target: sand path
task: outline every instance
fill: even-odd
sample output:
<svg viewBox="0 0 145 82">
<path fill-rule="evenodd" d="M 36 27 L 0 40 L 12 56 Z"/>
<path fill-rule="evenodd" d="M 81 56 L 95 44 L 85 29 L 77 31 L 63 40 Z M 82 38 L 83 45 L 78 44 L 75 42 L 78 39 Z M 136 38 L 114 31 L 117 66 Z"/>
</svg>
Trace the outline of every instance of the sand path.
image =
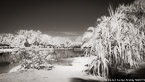
<svg viewBox="0 0 145 82">
<path fill-rule="evenodd" d="M 47 71 L 49 70 L 30 70 L 22 72 L 16 72 L 8 73 L 0 74 L 0 82 L 71 82 L 69 81 L 71 77 L 72 78 L 84 78 L 88 77 L 85 72 L 82 71 L 86 69 L 86 67 L 84 66 L 87 62 L 88 64 L 88 58 L 80 57 L 76 57 L 78 58 L 74 58 L 73 61 L 72 66 L 60 66 L 58 65 L 53 68 L 54 69 Z"/>
</svg>

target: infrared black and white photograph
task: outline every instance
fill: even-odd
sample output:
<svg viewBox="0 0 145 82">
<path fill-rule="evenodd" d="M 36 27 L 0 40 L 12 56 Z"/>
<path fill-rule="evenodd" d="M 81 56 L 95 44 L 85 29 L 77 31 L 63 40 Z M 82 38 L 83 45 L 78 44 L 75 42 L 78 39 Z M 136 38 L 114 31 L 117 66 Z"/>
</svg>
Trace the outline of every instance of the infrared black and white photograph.
<svg viewBox="0 0 145 82">
<path fill-rule="evenodd" d="M 145 81 L 145 0 L 1 0 L 0 3 L 0 82 L 127 82 L 134 82 Z"/>
</svg>

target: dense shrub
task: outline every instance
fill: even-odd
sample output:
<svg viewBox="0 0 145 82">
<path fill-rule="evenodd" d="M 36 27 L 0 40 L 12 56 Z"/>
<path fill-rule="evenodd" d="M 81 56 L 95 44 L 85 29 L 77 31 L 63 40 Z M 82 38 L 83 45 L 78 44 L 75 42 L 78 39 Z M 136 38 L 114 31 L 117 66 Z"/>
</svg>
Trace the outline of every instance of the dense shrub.
<svg viewBox="0 0 145 82">
<path fill-rule="evenodd" d="M 49 68 L 49 66 L 52 66 L 46 61 L 50 59 L 47 59 L 47 56 L 52 54 L 50 54 L 50 51 L 46 50 L 41 50 L 33 49 L 29 49 L 23 48 L 25 49 L 19 49 L 19 51 L 14 53 L 12 53 L 12 56 L 14 57 L 12 57 L 15 63 L 16 63 L 16 62 L 21 64 L 22 68 L 26 69 L 30 69 L 30 68 L 34 69 L 38 69 Z"/>
</svg>

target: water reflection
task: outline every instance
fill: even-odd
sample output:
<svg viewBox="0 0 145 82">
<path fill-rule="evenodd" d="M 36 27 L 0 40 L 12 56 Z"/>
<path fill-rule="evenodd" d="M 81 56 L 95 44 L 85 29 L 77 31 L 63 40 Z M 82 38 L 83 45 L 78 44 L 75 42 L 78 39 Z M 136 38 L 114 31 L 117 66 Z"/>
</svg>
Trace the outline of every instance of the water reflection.
<svg viewBox="0 0 145 82">
<path fill-rule="evenodd" d="M 48 61 L 49 63 L 59 65 L 71 65 L 71 64 L 73 60 L 69 58 L 77 57 L 82 56 L 83 56 L 83 52 L 81 51 L 65 50 L 56 50 L 49 56 L 53 57 L 49 60 Z"/>
<path fill-rule="evenodd" d="M 40 57 L 42 58 L 38 58 L 39 59 L 41 59 L 37 61 L 41 62 L 39 61 L 46 61 L 50 64 L 57 65 L 68 65 L 70 66 L 73 60 L 70 58 L 74 57 L 78 57 L 83 55 L 83 52 L 82 51 L 66 50 L 60 50 L 58 49 L 53 51 L 45 50 L 32 50 L 22 51 L 14 52 L 4 55 L 0 55 L 0 60 L 4 60 L 0 62 L 0 73 L 5 73 L 7 72 L 12 68 L 16 66 L 15 63 L 17 63 L 23 60 L 24 57 L 26 57 L 26 58 L 31 60 L 34 61 L 36 60 L 37 58 L 34 59 L 34 57 Z M 10 62 L 14 62 L 14 64 L 10 64 Z M 43 59 L 45 60 L 42 60 Z"/>
<path fill-rule="evenodd" d="M 5 62 L 11 62 L 12 60 L 9 54 L 11 54 L 9 52 L 7 53 L 0 53 L 0 63 Z"/>
<path fill-rule="evenodd" d="M 68 50 L 56 50 L 51 54 L 56 58 L 54 59 L 58 60 L 62 58 L 66 58 L 77 57 L 83 55 L 83 52 L 82 51 L 78 51 Z"/>
</svg>

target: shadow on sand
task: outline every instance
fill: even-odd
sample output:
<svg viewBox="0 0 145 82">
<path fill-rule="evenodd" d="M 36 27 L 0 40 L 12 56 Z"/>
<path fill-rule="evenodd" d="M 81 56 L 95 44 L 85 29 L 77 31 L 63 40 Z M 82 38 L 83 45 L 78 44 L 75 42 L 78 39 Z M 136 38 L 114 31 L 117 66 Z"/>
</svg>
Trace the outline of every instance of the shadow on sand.
<svg viewBox="0 0 145 82">
<path fill-rule="evenodd" d="M 77 78 L 71 78 L 69 82 L 103 82 L 105 81 L 91 79 L 87 79 Z"/>
<path fill-rule="evenodd" d="M 126 82 L 128 80 L 129 81 L 130 79 L 130 82 L 143 81 L 145 81 L 145 67 L 144 67 L 137 69 L 131 72 L 125 73 L 127 72 L 121 72 L 117 69 L 113 68 L 110 68 L 109 75 L 108 79 L 112 79 L 117 80 L 118 79 L 119 81 L 119 79 L 123 81 L 121 82 Z M 108 81 L 90 79 L 76 78 L 71 78 L 69 82 L 116 82 L 114 81 L 109 81 L 111 80 Z M 95 78 L 97 79 L 97 77 Z"/>
</svg>

